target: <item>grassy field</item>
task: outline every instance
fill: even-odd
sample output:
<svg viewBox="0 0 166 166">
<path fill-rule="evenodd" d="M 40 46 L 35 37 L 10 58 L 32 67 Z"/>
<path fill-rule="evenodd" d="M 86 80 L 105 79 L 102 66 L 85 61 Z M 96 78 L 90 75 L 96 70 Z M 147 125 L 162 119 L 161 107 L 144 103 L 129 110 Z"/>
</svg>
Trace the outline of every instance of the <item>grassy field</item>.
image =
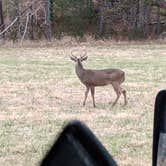
<svg viewBox="0 0 166 166">
<path fill-rule="evenodd" d="M 52 144 L 55 138 L 64 125 L 69 121 L 73 119 L 79 119 L 87 124 L 114 157 L 120 166 L 151 166 L 152 135 L 153 123 L 154 103 L 157 92 L 161 89 L 166 88 L 166 45 L 155 43 L 106 43 L 102 42 L 94 44 L 57 45 L 50 46 L 22 47 L 18 46 L 12 47 L 1 47 L 0 50 L 0 134 L 0 165 L 7 166 L 28 166 L 39 165 L 40 161 Z M 91 97 L 89 96 L 86 106 L 82 107 L 82 102 L 85 88 L 79 81 L 75 74 L 73 62 L 69 60 L 70 50 L 76 49 L 82 52 L 85 48 L 88 52 L 88 60 L 83 64 L 87 68 L 92 68 L 96 69 L 103 68 L 120 68 L 124 70 L 126 74 L 126 80 L 122 86 L 127 90 L 128 101 L 128 105 L 123 108 L 123 98 L 121 98 L 116 106 L 112 108 L 109 102 L 114 100 L 116 96 L 111 86 L 99 87 L 96 90 L 96 101 L 97 109 L 92 107 Z"/>
</svg>

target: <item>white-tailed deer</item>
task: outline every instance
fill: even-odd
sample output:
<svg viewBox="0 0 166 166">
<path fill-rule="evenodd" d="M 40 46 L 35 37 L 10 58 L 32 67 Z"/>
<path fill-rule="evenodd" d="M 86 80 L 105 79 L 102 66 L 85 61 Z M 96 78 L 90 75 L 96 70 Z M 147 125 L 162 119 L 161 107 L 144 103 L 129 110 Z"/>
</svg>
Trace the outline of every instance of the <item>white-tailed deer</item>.
<svg viewBox="0 0 166 166">
<path fill-rule="evenodd" d="M 75 68 L 76 73 L 81 82 L 86 86 L 85 97 L 84 96 L 83 106 L 85 106 L 85 105 L 89 90 L 91 91 L 91 95 L 93 100 L 93 105 L 95 108 L 95 97 L 94 99 L 95 91 L 95 87 L 98 86 L 102 86 L 110 84 L 112 85 L 114 90 L 115 90 L 117 96 L 114 102 L 113 101 L 113 106 L 116 104 L 121 94 L 123 94 L 124 98 L 124 103 L 126 106 L 127 102 L 126 95 L 126 91 L 119 86 L 124 82 L 125 78 L 125 74 L 122 70 L 118 69 L 107 69 L 97 70 L 85 69 L 82 64 L 82 60 L 83 61 L 87 60 L 86 52 L 83 56 L 80 56 L 79 58 L 73 55 L 71 51 L 71 55 L 70 58 L 76 63 Z"/>
</svg>

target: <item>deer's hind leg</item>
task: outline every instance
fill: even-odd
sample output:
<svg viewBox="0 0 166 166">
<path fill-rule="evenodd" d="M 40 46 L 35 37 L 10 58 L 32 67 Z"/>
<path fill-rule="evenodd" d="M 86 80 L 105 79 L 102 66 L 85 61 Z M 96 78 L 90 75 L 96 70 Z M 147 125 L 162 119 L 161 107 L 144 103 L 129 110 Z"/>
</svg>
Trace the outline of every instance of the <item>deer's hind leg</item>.
<svg viewBox="0 0 166 166">
<path fill-rule="evenodd" d="M 128 104 L 127 103 L 126 90 L 120 87 L 121 91 L 122 95 L 123 93 L 124 99 L 124 105 Z"/>
<path fill-rule="evenodd" d="M 114 106 L 117 102 L 119 99 L 122 92 L 120 87 L 119 84 L 115 83 L 112 84 L 112 85 L 115 91 L 117 96 L 115 100 L 116 101 L 114 101 L 112 106 Z"/>
</svg>

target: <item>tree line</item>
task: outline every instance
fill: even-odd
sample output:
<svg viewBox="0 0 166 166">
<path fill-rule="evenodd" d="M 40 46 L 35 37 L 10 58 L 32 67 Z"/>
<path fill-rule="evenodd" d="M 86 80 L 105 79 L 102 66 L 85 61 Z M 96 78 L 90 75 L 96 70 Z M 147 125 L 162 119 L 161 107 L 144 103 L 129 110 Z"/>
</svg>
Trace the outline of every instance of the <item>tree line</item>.
<svg viewBox="0 0 166 166">
<path fill-rule="evenodd" d="M 65 35 L 73 36 L 79 39 L 83 38 L 87 34 L 92 36 L 97 39 L 98 38 L 133 39 L 138 39 L 155 38 L 165 32 L 166 28 L 166 0 L 4 0 L 0 0 L 0 38 L 7 39 L 11 39 L 15 41 L 19 39 L 23 40 L 28 39 L 35 40 L 43 38 L 50 40 L 53 38 L 62 39 Z"/>
</svg>

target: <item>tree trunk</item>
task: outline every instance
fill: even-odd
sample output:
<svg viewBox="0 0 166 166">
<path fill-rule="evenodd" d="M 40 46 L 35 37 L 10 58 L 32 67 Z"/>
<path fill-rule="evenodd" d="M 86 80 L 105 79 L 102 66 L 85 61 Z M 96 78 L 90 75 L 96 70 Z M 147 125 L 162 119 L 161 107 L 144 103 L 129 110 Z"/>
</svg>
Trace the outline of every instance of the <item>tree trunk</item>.
<svg viewBox="0 0 166 166">
<path fill-rule="evenodd" d="M 103 34 L 103 26 L 104 22 L 103 9 L 101 9 L 99 15 L 99 16 L 98 20 L 99 18 L 98 22 L 99 26 L 98 24 L 99 31 L 99 35 L 102 36 Z"/>
<path fill-rule="evenodd" d="M 5 27 L 4 23 L 3 10 L 2 1 L 0 0 L 0 31 L 3 31 Z M 4 39 L 4 34 L 2 36 Z"/>
<path fill-rule="evenodd" d="M 156 30 L 156 34 L 159 35 L 160 33 L 160 5 L 158 1 L 157 10 L 157 19 Z"/>
<path fill-rule="evenodd" d="M 139 24 L 138 21 L 139 23 L 139 9 L 140 11 L 139 7 L 140 9 L 139 0 L 137 0 L 136 3 L 136 10 L 135 23 L 135 29 L 137 29 Z"/>
<path fill-rule="evenodd" d="M 18 18 L 18 21 L 13 25 L 12 34 L 11 33 L 13 41 L 17 40 L 18 39 L 20 34 L 19 33 L 19 28 L 20 22 Z M 14 19 L 19 16 L 19 0 L 14 0 L 14 6 L 13 4 L 14 9 L 14 13 L 13 14 L 12 19 Z"/>
<path fill-rule="evenodd" d="M 45 0 L 45 10 L 46 14 L 45 23 L 45 32 L 47 40 L 51 41 L 52 37 L 51 24 L 50 9 L 51 5 L 51 1 L 49 0 Z"/>
<path fill-rule="evenodd" d="M 151 9 L 149 4 L 145 4 L 144 9 L 144 21 L 145 19 L 144 24 L 144 36 L 146 39 L 149 35 L 150 29 L 149 24 L 150 26 L 150 17 Z"/>
<path fill-rule="evenodd" d="M 34 40 L 35 39 L 34 34 L 34 15 L 31 15 L 30 18 L 30 22 L 31 26 L 30 31 L 30 36 L 31 40 Z M 33 11 L 33 6 L 31 4 L 30 8 L 32 14 Z"/>
</svg>

